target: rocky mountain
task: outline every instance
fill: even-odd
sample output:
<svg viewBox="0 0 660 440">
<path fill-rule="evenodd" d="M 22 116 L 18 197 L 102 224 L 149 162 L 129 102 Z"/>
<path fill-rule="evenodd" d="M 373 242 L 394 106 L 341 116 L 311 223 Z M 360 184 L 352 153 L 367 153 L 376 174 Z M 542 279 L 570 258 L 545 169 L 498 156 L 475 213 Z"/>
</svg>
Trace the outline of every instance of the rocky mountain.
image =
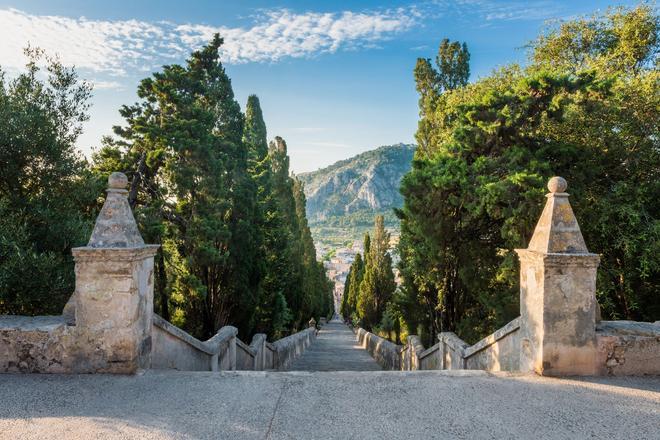
<svg viewBox="0 0 660 440">
<path fill-rule="evenodd" d="M 316 238 L 326 239 L 328 235 L 338 231 L 327 231 L 327 228 L 353 228 L 355 233 L 348 232 L 346 238 L 361 234 L 363 229 L 372 226 L 374 216 L 381 213 L 385 215 L 388 223 L 392 224 L 396 221 L 391 209 L 401 206 L 403 201 L 399 191 L 400 179 L 410 168 L 415 149 L 415 145 L 397 144 L 378 148 L 338 162 L 328 167 L 313 172 L 297 175 L 304 183 L 307 205 L 307 216 Z"/>
</svg>

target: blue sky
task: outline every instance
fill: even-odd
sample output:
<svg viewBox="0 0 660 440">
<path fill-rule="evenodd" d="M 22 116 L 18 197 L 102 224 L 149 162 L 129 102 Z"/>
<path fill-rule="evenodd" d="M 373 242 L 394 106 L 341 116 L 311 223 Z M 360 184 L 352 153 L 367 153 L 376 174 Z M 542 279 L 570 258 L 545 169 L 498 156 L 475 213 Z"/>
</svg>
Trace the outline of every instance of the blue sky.
<svg viewBox="0 0 660 440">
<path fill-rule="evenodd" d="M 524 44 L 536 36 L 547 20 L 565 19 L 616 5 L 634 5 L 634 1 L 459 0 L 395 1 L 174 1 L 88 1 L 76 0 L 0 1 L 0 66 L 11 74 L 26 62 L 20 50 L 29 42 L 59 55 L 65 63 L 76 65 L 82 77 L 96 83 L 90 118 L 78 145 L 87 155 L 120 119 L 117 108 L 135 101 L 138 81 L 163 64 L 184 62 L 187 52 L 203 44 L 213 32 L 219 31 L 227 40 L 222 55 L 238 100 L 243 106 L 249 94 L 256 93 L 260 98 L 270 137 L 280 135 L 287 140 L 294 172 L 310 171 L 378 146 L 413 141 L 417 122 L 417 98 L 411 73 L 417 57 L 435 57 L 439 41 L 444 37 L 467 42 L 472 56 L 472 80 L 488 74 L 494 67 L 525 60 Z"/>
</svg>

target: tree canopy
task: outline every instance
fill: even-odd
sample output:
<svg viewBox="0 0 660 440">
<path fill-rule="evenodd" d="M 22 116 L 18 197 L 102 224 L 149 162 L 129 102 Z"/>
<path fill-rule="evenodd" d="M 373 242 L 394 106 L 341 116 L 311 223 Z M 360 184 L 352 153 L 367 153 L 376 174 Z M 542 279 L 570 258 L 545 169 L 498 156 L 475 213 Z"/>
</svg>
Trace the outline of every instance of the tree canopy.
<svg viewBox="0 0 660 440">
<path fill-rule="evenodd" d="M 649 6 L 630 9 L 614 9 L 601 16 L 569 21 L 549 29 L 530 45 L 530 60 L 526 68 L 511 64 L 473 83 L 450 89 L 427 87 L 429 64 L 419 60 L 414 72 L 420 94 L 419 145 L 411 172 L 402 180 L 404 207 L 398 213 L 403 224 L 399 249 L 407 310 L 404 314 L 410 329 L 419 328 L 426 343 L 433 341 L 438 331 L 454 331 L 467 340 L 476 340 L 515 317 L 518 312 L 518 264 L 512 249 L 526 247 L 542 207 L 545 182 L 555 174 L 567 178 L 571 199 L 589 249 L 601 255 L 597 293 L 605 318 L 657 320 L 660 315 L 658 296 L 660 275 L 658 205 L 659 136 L 657 54 L 658 18 Z"/>
</svg>

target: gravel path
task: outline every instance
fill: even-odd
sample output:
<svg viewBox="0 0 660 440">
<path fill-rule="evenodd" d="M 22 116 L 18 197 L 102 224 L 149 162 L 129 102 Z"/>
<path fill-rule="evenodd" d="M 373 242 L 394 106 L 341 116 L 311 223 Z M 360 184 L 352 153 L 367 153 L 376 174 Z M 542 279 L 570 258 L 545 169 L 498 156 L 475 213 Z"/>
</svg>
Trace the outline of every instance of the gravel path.
<svg viewBox="0 0 660 440">
<path fill-rule="evenodd" d="M 371 357 L 369 353 L 357 344 L 355 335 L 344 323 L 338 320 L 332 320 L 322 327 L 314 343 L 298 358 L 292 364 L 289 370 L 294 371 L 373 371 L 382 370 L 378 363 Z"/>
<path fill-rule="evenodd" d="M 139 376 L 81 375 L 0 375 L 0 439 L 268 439 L 506 439 L 510 438 L 577 439 L 657 439 L 660 431 L 660 378 L 597 378 L 584 380 L 552 379 L 529 376 L 496 375 L 479 372 L 283 372 L 242 372 L 206 373 L 150 371 Z"/>
</svg>

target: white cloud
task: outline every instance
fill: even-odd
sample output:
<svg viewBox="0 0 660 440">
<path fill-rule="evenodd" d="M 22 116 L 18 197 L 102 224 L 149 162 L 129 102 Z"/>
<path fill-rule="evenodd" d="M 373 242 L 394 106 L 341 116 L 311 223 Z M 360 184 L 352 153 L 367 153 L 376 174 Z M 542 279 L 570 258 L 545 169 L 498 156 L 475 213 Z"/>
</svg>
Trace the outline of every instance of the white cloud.
<svg viewBox="0 0 660 440">
<path fill-rule="evenodd" d="M 116 81 L 93 80 L 89 80 L 93 86 L 94 90 L 117 90 L 119 91 L 124 90 L 124 85 Z"/>
<path fill-rule="evenodd" d="M 50 54 L 58 54 L 65 64 L 114 75 L 123 75 L 132 70 L 148 70 L 166 62 L 183 58 L 192 49 L 206 43 L 216 31 L 226 40 L 221 52 L 223 60 L 230 63 L 271 62 L 289 57 L 298 58 L 374 45 L 412 27 L 419 16 L 413 8 L 384 11 L 325 13 L 295 13 L 288 10 L 278 10 L 267 12 L 257 18 L 251 27 L 215 27 L 198 24 L 176 24 L 168 22 L 149 22 L 134 20 L 117 21 L 95 20 L 57 16 L 33 15 L 14 9 L 0 9 L 0 64 L 6 68 L 19 68 L 26 62 L 21 50 L 28 44 L 40 47 Z"/>
</svg>

